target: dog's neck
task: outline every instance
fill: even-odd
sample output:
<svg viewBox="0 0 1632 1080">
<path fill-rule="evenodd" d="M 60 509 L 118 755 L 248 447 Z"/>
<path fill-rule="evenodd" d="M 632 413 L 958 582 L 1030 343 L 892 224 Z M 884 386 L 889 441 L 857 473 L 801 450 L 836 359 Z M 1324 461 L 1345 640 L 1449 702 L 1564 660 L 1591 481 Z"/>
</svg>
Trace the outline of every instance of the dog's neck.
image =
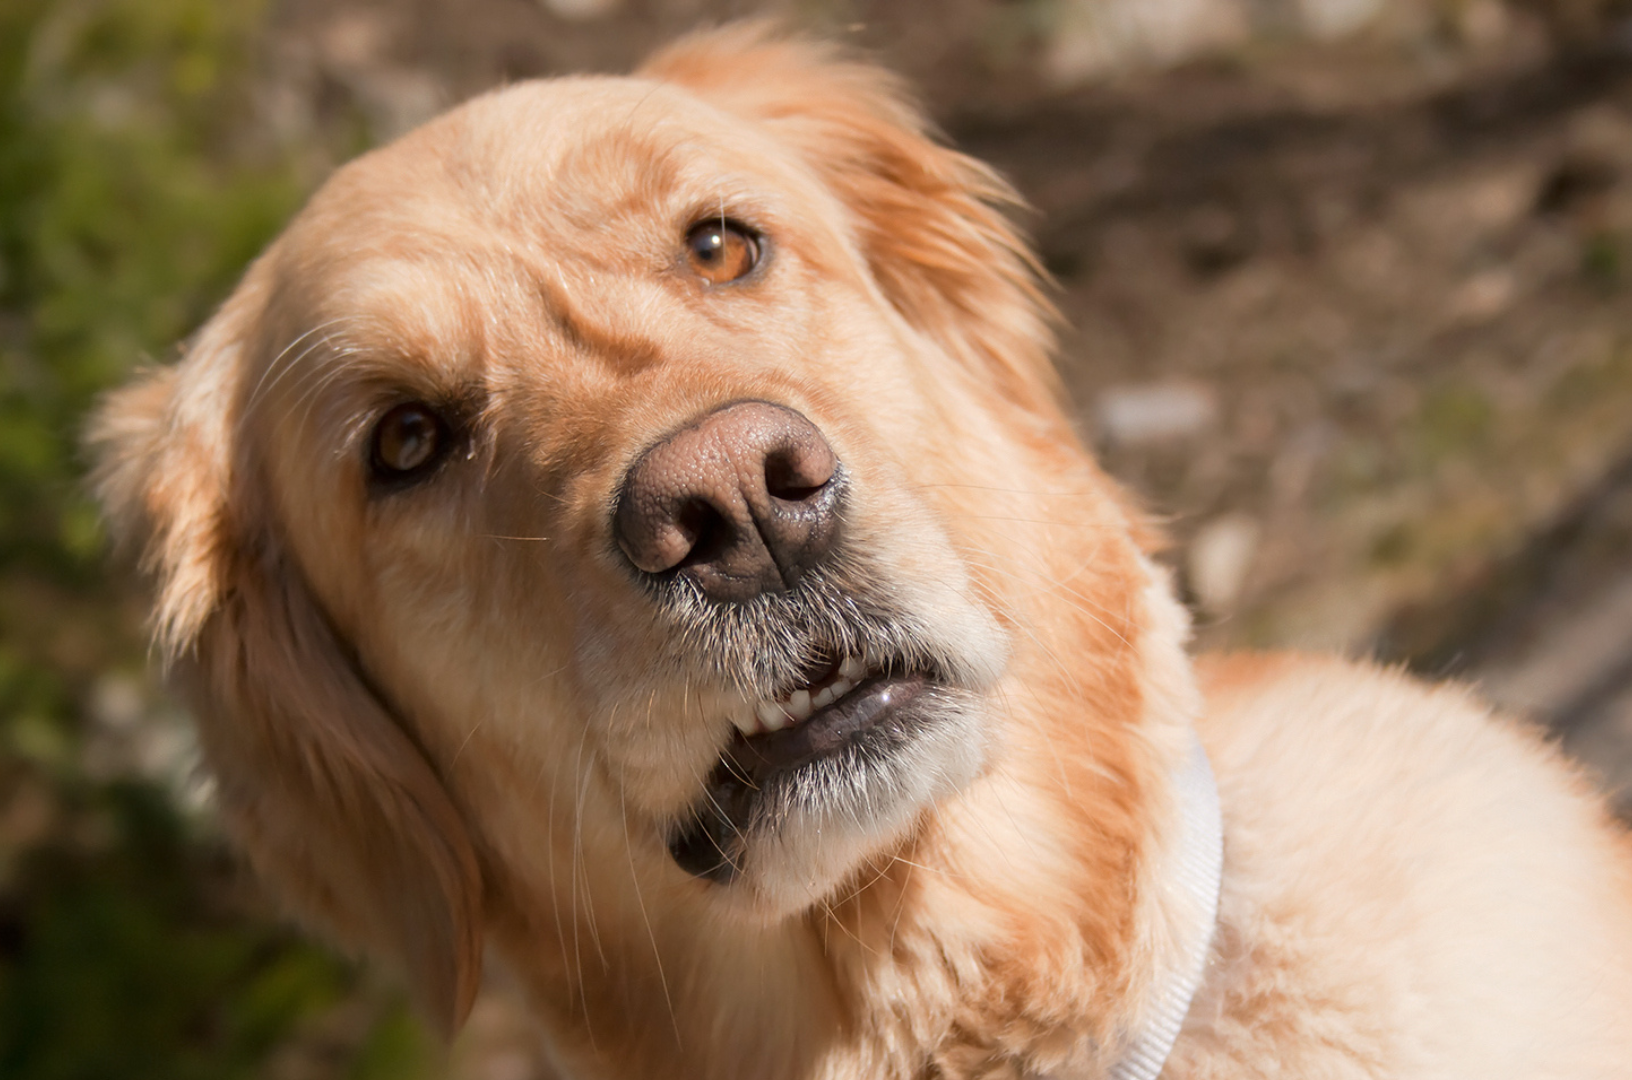
<svg viewBox="0 0 1632 1080">
<path fill-rule="evenodd" d="M 1141 611 L 1117 626 L 1101 626 L 1098 657 L 1069 672 L 1040 652 L 1018 656 L 1005 693 L 1013 720 L 994 768 L 963 793 L 933 810 L 911 840 L 861 870 L 849 888 L 807 916 L 767 928 L 724 917 L 693 889 L 674 891 L 639 870 L 633 856 L 621 865 L 588 866 L 568 848 L 554 854 L 541 877 L 539 852 L 490 852 L 490 866 L 532 864 L 533 873 L 490 880 L 494 945 L 532 990 L 567 1076 L 914 1076 L 931 1061 L 947 1076 L 979 1074 L 1001 1062 L 1038 1075 L 1104 1075 L 1149 1021 L 1164 983 L 1185 964 L 1199 923 L 1191 899 L 1169 887 L 1182 841 L 1182 809 L 1175 781 L 1192 746 L 1196 699 L 1183 648 L 1186 621 L 1160 575 L 1140 558 Z M 538 843 L 538 808 L 510 807 L 517 845 Z"/>
</svg>

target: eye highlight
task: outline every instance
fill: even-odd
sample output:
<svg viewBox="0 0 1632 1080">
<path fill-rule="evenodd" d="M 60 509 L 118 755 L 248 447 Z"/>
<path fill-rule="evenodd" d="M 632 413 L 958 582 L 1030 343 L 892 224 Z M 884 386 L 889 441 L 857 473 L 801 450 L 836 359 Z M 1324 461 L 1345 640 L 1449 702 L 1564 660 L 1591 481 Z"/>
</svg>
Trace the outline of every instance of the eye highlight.
<svg viewBox="0 0 1632 1080">
<path fill-rule="evenodd" d="M 695 224 L 687 233 L 685 239 L 687 261 L 691 270 L 711 285 L 719 285 L 737 281 L 751 272 L 760 263 L 761 246 L 758 236 L 748 229 L 728 219 L 714 218 Z"/>
<path fill-rule="evenodd" d="M 451 429 L 441 414 L 425 403 L 415 401 L 398 405 L 384 414 L 375 425 L 370 442 L 370 464 L 377 479 L 388 481 L 411 480 L 427 474 L 446 452 L 451 442 Z"/>
</svg>

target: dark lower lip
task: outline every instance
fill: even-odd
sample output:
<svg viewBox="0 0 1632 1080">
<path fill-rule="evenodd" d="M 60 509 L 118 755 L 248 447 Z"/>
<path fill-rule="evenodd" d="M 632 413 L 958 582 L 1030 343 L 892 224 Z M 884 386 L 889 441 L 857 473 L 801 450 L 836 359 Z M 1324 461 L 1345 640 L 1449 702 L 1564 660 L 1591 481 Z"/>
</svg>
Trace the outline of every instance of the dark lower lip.
<svg viewBox="0 0 1632 1080">
<path fill-rule="evenodd" d="M 915 710 L 909 708 L 931 684 L 923 674 L 899 677 L 875 677 L 804 721 L 780 731 L 749 736 L 735 735 L 705 786 L 703 804 L 670 840 L 669 851 L 679 866 L 696 877 L 721 883 L 732 881 L 742 871 L 743 841 L 771 789 L 799 783 L 798 773 L 812 764 L 874 745 L 874 751 L 906 740 Z"/>
<path fill-rule="evenodd" d="M 815 760 L 841 752 L 859 736 L 879 725 L 889 723 L 896 712 L 924 690 L 927 681 L 921 674 L 902 677 L 877 677 L 865 681 L 840 700 L 814 713 L 806 720 L 777 731 L 735 738 L 726 753 L 748 779 L 765 772 L 797 768 Z"/>
</svg>

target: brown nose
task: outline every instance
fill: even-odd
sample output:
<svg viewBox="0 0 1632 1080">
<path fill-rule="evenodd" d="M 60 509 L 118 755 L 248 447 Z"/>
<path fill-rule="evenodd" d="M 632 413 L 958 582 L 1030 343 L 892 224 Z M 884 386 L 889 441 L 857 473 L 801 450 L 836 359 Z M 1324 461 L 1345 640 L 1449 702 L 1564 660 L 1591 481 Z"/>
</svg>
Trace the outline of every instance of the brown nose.
<svg viewBox="0 0 1632 1080">
<path fill-rule="evenodd" d="M 726 405 L 646 450 L 626 475 L 612 523 L 617 542 L 634 566 L 650 574 L 676 573 L 693 579 L 711 600 L 740 603 L 762 593 L 786 591 L 829 553 L 837 532 L 842 475 L 836 455 L 813 423 L 794 410 L 757 400 Z"/>
</svg>

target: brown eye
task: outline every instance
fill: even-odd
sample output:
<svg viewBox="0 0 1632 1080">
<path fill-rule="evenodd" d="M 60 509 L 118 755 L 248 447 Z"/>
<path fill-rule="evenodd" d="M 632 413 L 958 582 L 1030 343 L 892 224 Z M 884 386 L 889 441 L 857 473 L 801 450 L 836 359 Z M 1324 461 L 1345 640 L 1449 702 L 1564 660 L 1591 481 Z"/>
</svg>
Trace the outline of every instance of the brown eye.
<svg viewBox="0 0 1632 1080">
<path fill-rule="evenodd" d="M 449 441 L 449 431 L 446 423 L 435 410 L 419 401 L 395 406 L 378 421 L 373 433 L 371 457 L 376 475 L 383 479 L 403 479 L 425 470 L 440 458 Z"/>
<path fill-rule="evenodd" d="M 689 267 L 707 282 L 714 285 L 724 284 L 741 279 L 755 268 L 760 258 L 759 240 L 750 231 L 728 220 L 714 219 L 694 225 L 685 238 Z"/>
</svg>

